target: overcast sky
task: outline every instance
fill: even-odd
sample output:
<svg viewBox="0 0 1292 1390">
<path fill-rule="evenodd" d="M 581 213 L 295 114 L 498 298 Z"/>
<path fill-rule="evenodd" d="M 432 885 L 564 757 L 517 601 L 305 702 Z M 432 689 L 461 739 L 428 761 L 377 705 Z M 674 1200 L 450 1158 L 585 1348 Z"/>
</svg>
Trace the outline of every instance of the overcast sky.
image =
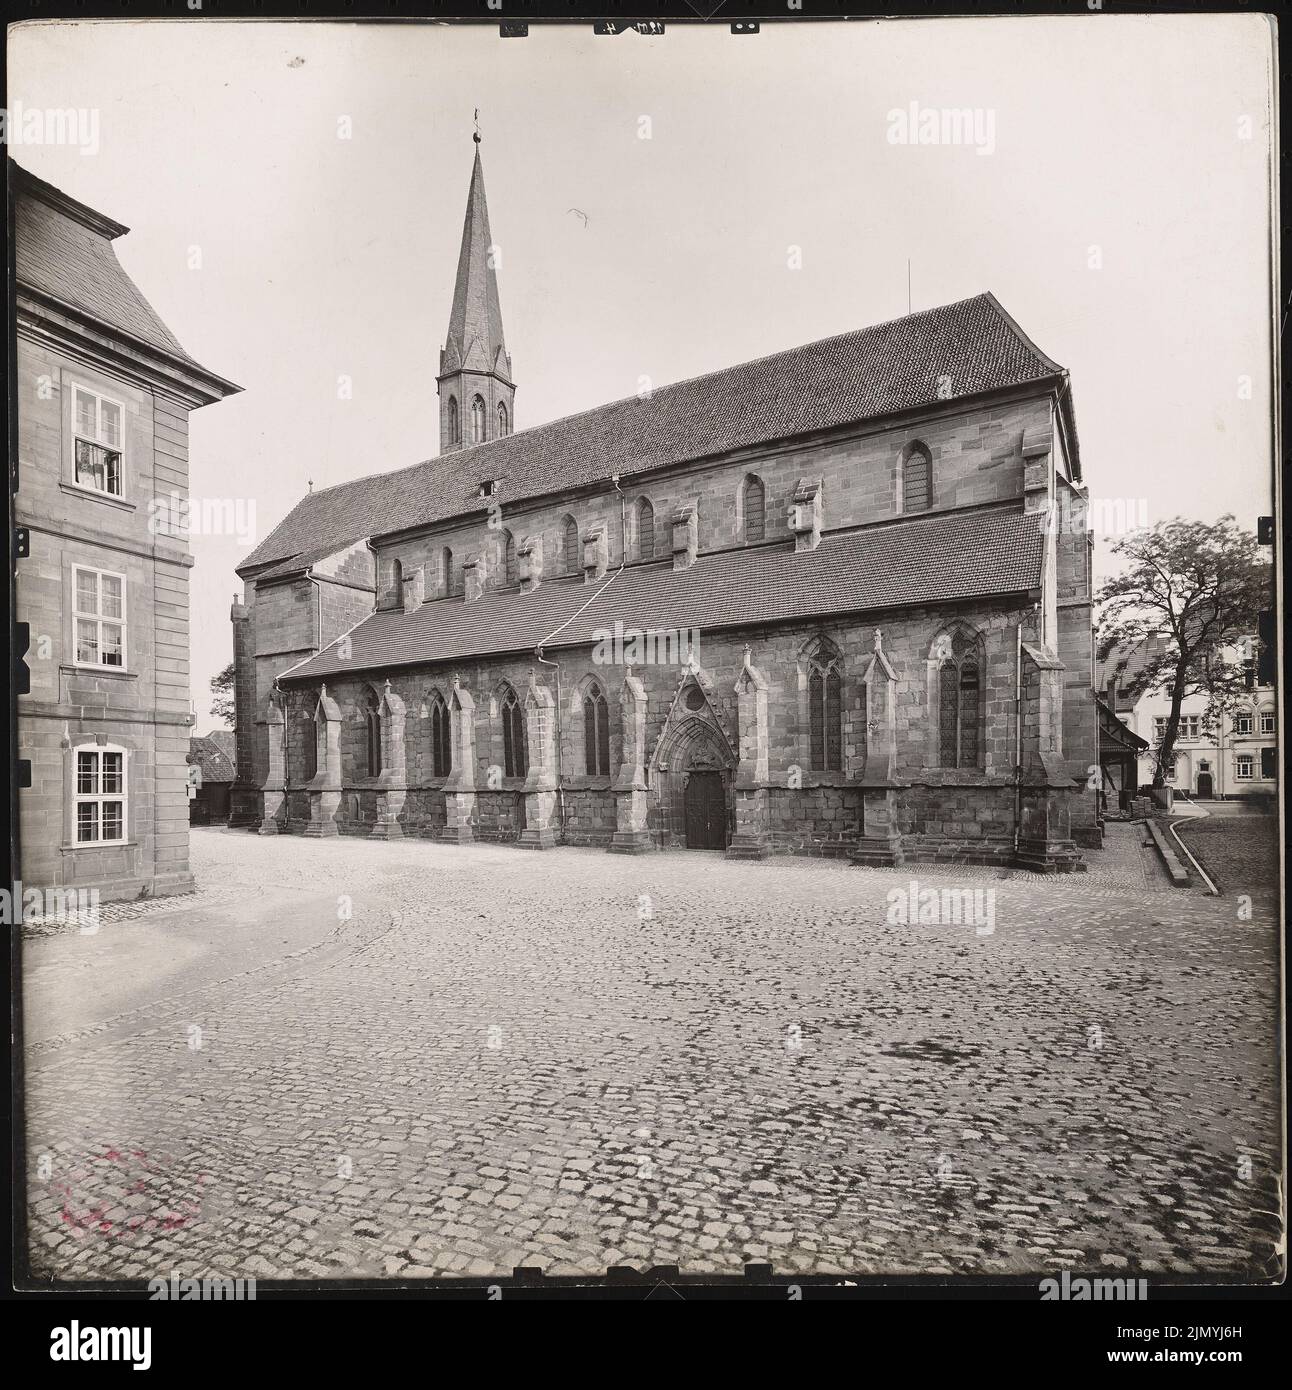
<svg viewBox="0 0 1292 1390">
<path fill-rule="evenodd" d="M 908 257 L 915 310 L 991 290 L 1039 346 L 1071 371 L 1086 477 L 1095 498 L 1146 499 L 1149 518 L 1236 513 L 1246 525 L 1272 508 L 1270 217 L 1271 47 L 1259 16 L 1131 17 L 1098 14 L 1071 18 L 765 25 L 758 36 L 733 37 L 725 24 L 670 27 L 665 37 L 594 37 L 588 28 L 531 26 L 529 38 L 500 40 L 495 27 L 148 21 L 25 24 L 9 30 L 10 105 L 98 110 L 98 151 L 32 144 L 12 151 L 32 171 L 132 228 L 115 246 L 126 269 L 192 356 L 246 390 L 191 417 L 193 496 L 253 500 L 261 539 L 305 490 L 427 459 L 438 451 L 435 370 L 448 317 L 472 155 L 472 111 L 479 107 L 485 175 L 520 429 L 636 392 L 643 375 L 659 385 L 905 313 Z M 207 682 L 232 657 L 228 609 L 247 547 L 231 536 L 196 536 L 192 598 L 193 686 L 200 732 L 210 725 Z M 984 148 L 891 143 L 889 113 L 911 105 L 979 109 Z"/>
</svg>

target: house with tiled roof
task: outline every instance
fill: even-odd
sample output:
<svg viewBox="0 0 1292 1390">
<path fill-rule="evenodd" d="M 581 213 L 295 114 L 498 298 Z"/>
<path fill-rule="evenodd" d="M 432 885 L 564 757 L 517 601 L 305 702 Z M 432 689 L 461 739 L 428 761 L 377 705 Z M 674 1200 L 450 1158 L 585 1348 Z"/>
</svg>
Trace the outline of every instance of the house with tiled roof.
<svg viewBox="0 0 1292 1390">
<path fill-rule="evenodd" d="M 827 853 L 880 864 L 935 857 L 1074 869 L 1101 832 L 1088 770 L 1099 758 L 1091 638 L 1091 551 L 1069 374 L 1032 342 L 991 293 L 820 340 L 525 429 L 517 428 L 515 377 L 506 347 L 478 146 L 437 381 L 440 449 L 433 459 L 308 493 L 238 567 L 245 594 L 234 606 L 239 777 L 232 821 L 265 831 L 601 845 L 622 852 L 690 846 L 753 858 L 776 852 Z"/>
<path fill-rule="evenodd" d="M 18 739 L 22 760 L 18 806 L 22 876 L 29 883 L 98 891 L 105 900 L 191 891 L 186 783 L 191 717 L 188 640 L 190 547 L 184 524 L 190 474 L 189 414 L 241 390 L 191 357 L 125 271 L 114 248 L 130 229 L 10 161 L 8 166 L 14 236 L 17 448 L 14 520 L 28 536 L 29 551 L 17 560 L 17 620 L 30 628 L 29 687 L 17 695 Z"/>
<path fill-rule="evenodd" d="M 232 787 L 236 774 L 233 740 L 228 737 L 231 731 L 216 730 L 205 736 L 192 736 L 189 741 L 188 763 L 189 801 L 189 818 L 192 825 L 222 824 L 228 820 Z"/>
</svg>

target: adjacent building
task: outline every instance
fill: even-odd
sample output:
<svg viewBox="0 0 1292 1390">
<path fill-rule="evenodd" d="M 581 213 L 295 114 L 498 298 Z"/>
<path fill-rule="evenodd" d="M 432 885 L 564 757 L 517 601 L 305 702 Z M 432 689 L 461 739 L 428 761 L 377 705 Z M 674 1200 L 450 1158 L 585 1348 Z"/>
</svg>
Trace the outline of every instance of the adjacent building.
<svg viewBox="0 0 1292 1390">
<path fill-rule="evenodd" d="M 1166 786 L 1196 799 L 1252 799 L 1273 801 L 1277 793 L 1278 758 L 1277 693 L 1273 685 L 1260 681 L 1260 662 L 1248 660 L 1246 690 L 1231 709 L 1207 719 L 1208 698 L 1201 694 L 1186 695 L 1182 703 L 1177 739 L 1165 775 Z M 1167 639 L 1156 633 L 1129 650 L 1112 653 L 1099 672 L 1105 703 L 1145 745 L 1138 753 L 1138 778 L 1141 786 L 1152 785 L 1171 704 L 1171 690 L 1146 691 L 1141 677 L 1146 655 Z M 1238 651 L 1229 653 L 1231 661 L 1239 658 Z"/>
<path fill-rule="evenodd" d="M 477 147 L 449 319 L 436 378 L 439 457 L 307 494 L 239 569 L 245 595 L 233 606 L 239 767 L 231 820 L 264 832 L 597 845 L 625 853 L 684 846 L 748 858 L 783 852 L 843 855 L 867 864 L 936 858 L 1073 870 L 1100 835 L 1086 495 L 1069 379 L 989 293 L 803 346 L 524 430 L 515 430 L 517 384 L 505 339 Z"/>
<path fill-rule="evenodd" d="M 27 884 L 98 889 L 108 900 L 189 890 L 187 762 L 191 717 L 188 632 L 190 555 L 182 506 L 189 493 L 188 413 L 241 389 L 192 360 L 123 270 L 112 244 L 129 229 L 10 162 L 11 216 L 15 234 L 17 442 L 15 525 L 26 530 L 30 551 L 17 566 L 17 621 L 29 625 L 30 690 L 18 698 L 19 757 L 30 765 L 30 783 L 19 792 L 22 877 Z"/>
<path fill-rule="evenodd" d="M 189 819 L 191 825 L 225 825 L 229 818 L 232 786 L 236 776 L 234 736 L 231 731 L 221 729 L 204 736 L 193 736 L 189 742 Z"/>
</svg>

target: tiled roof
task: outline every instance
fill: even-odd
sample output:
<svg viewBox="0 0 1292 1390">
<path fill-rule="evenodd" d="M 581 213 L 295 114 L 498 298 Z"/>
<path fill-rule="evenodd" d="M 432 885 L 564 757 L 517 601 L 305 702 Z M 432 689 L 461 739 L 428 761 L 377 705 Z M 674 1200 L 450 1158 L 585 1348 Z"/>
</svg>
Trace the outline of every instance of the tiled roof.
<svg viewBox="0 0 1292 1390">
<path fill-rule="evenodd" d="M 478 485 L 494 479 L 503 505 L 565 489 L 608 481 L 615 471 L 625 477 L 750 446 L 868 420 L 942 401 L 1053 378 L 1064 371 L 1035 347 L 989 293 L 656 389 L 649 397 L 632 397 L 403 469 L 342 484 L 307 495 L 238 568 L 241 574 L 327 544 L 333 550 L 367 537 L 430 524 L 479 510 Z"/>
<path fill-rule="evenodd" d="M 625 630 L 716 629 L 777 623 L 1025 591 L 1039 585 L 1043 535 L 1036 517 L 1014 510 L 960 510 L 824 536 L 815 551 L 796 552 L 790 542 L 700 555 L 690 568 L 676 572 L 669 561 L 630 566 L 589 586 L 576 577 L 544 581 L 536 590 L 490 589 L 471 604 L 460 597 L 430 601 L 408 614 L 398 611 L 375 612 L 349 633 L 350 658 L 341 659 L 336 643 L 282 675 L 284 681 L 308 680 L 360 671 L 466 659 L 532 649 L 572 619 L 546 648 L 590 645 L 598 632 L 622 623 Z"/>
<path fill-rule="evenodd" d="M 220 746 L 214 735 L 204 737 L 190 736 L 190 748 L 185 762 L 199 767 L 204 782 L 222 783 L 235 781 L 236 768 L 228 752 Z"/>
<path fill-rule="evenodd" d="M 19 185 L 24 195 L 17 199 L 15 250 L 17 282 L 65 301 L 171 355 L 200 366 L 191 359 L 123 269 L 112 246 L 112 238 L 127 231 L 85 208 L 90 217 L 72 215 L 84 207 L 23 169 Z"/>
</svg>

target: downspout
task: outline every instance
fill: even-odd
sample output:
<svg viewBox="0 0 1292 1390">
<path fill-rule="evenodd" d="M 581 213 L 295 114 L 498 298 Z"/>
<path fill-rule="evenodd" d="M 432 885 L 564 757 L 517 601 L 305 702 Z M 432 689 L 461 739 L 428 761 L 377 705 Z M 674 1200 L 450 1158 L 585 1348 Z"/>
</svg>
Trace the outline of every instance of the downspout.
<svg viewBox="0 0 1292 1390">
<path fill-rule="evenodd" d="M 623 572 L 627 557 L 626 534 L 626 502 L 619 485 L 619 475 L 616 471 L 612 476 L 612 482 L 621 499 L 621 564 L 606 583 L 596 590 L 582 606 L 563 623 L 545 637 L 535 648 L 535 658 L 538 663 L 552 668 L 555 676 L 556 693 L 554 730 L 556 759 L 557 799 L 560 839 L 564 842 L 565 806 L 561 759 L 563 738 L 562 733 L 563 705 L 559 663 L 555 660 L 548 660 L 543 655 L 544 646 L 572 623 Z"/>
<path fill-rule="evenodd" d="M 1016 857 L 1018 853 L 1020 844 L 1021 810 L 1022 704 L 1022 640 L 1023 620 L 1021 616 L 1016 629 L 1016 658 L 1014 703 L 1015 707 L 1014 796 L 1014 815 L 1013 848 Z"/>
</svg>

